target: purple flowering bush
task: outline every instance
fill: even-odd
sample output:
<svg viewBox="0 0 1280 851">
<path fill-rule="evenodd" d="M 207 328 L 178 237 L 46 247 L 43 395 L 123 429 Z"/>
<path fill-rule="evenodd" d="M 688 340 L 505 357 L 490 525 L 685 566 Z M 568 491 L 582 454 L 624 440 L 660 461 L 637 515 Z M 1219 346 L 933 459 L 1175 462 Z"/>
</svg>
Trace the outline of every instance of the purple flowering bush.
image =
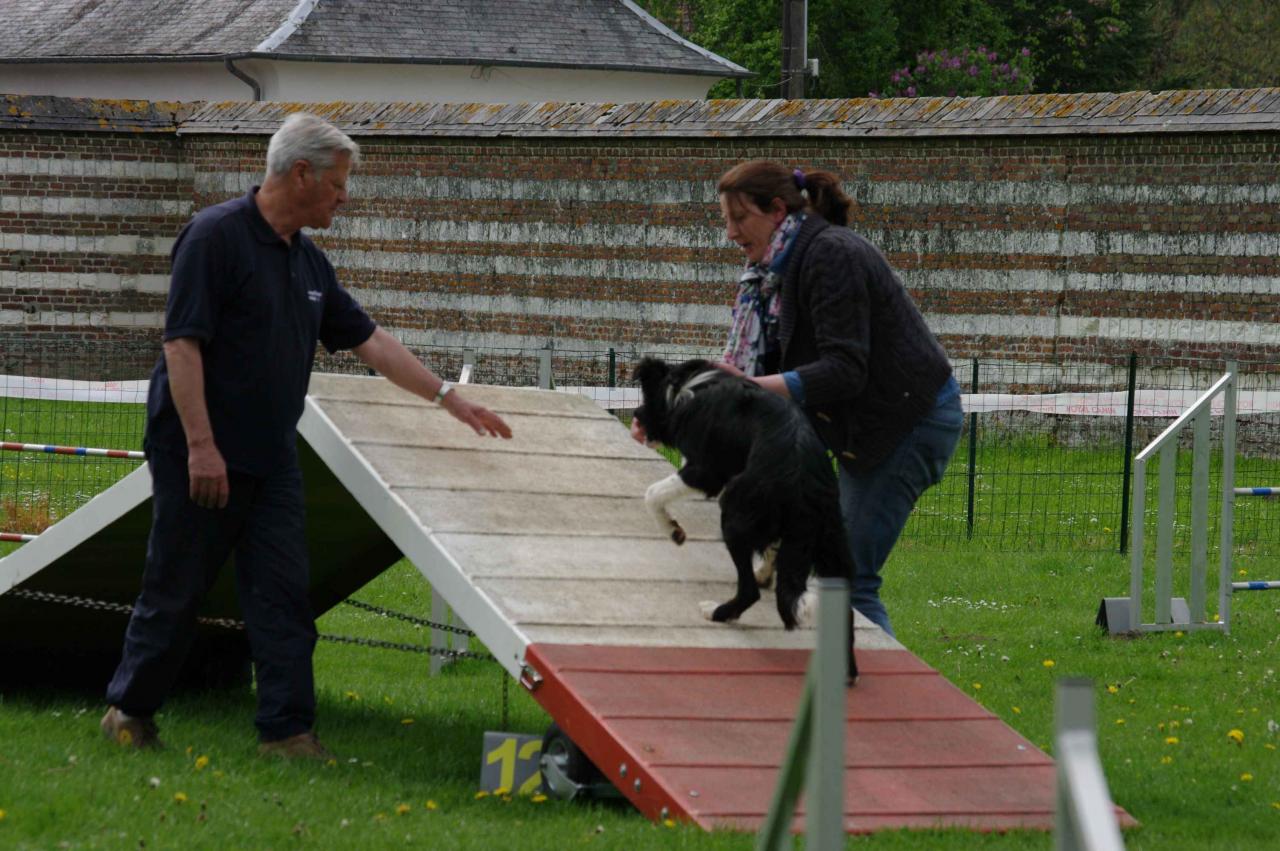
<svg viewBox="0 0 1280 851">
<path fill-rule="evenodd" d="M 981 96 L 1024 94 L 1032 91 L 1033 79 L 1030 50 L 1025 47 L 1003 60 L 996 51 L 981 45 L 974 49 L 926 51 L 917 54 L 915 64 L 895 69 L 890 76 L 889 83 L 883 90 L 869 92 L 870 97 Z"/>
</svg>

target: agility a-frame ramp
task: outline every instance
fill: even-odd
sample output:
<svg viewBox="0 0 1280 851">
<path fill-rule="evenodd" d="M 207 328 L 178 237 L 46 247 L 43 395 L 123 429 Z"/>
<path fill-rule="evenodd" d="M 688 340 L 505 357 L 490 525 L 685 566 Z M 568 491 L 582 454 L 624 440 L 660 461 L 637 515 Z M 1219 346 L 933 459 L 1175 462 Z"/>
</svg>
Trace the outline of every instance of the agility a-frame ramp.
<svg viewBox="0 0 1280 851">
<path fill-rule="evenodd" d="M 755 829 L 765 817 L 802 690 L 813 631 L 782 631 L 769 593 L 736 625 L 704 621 L 697 603 L 731 597 L 733 572 L 720 539 L 716 503 L 690 500 L 673 508 L 690 537 L 682 548 L 662 536 L 642 503 L 645 487 L 671 472 L 666 460 L 632 441 L 618 420 L 584 397 L 539 390 L 468 386 L 464 393 L 503 415 L 516 433 L 511 441 L 478 438 L 440 409 L 398 390 L 383 379 L 315 374 L 299 431 L 319 472 L 307 471 L 309 529 L 320 523 L 310 492 L 319 476 L 329 506 L 350 515 L 326 534 L 357 520 L 369 533 L 363 562 L 348 544 L 347 563 L 364 571 L 341 584 L 364 583 L 402 553 L 615 786 L 648 817 L 690 820 L 706 828 Z M 1051 828 L 1055 802 L 1054 765 L 1046 755 L 875 627 L 860 621 L 857 638 L 861 680 L 846 696 L 845 829 L 858 832 L 897 827 Z M 332 582 L 316 610 L 336 604 Z M 320 563 L 338 559 L 313 547 Z"/>
</svg>

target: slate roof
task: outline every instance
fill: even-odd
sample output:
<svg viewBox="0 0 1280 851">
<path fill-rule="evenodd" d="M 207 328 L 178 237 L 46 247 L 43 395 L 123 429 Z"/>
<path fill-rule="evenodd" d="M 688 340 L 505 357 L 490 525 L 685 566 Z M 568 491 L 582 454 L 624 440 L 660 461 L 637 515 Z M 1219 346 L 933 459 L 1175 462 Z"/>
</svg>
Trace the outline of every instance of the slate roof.
<svg viewBox="0 0 1280 851">
<path fill-rule="evenodd" d="M 249 57 L 301 60 L 466 65 L 506 65 L 603 69 L 732 77 L 750 76 L 747 70 L 680 37 L 627 0 L 294 0 L 0 0 L 0 62 L 170 61 Z"/>
<path fill-rule="evenodd" d="M 210 133 L 273 134 L 288 113 L 300 108 L 319 114 L 352 135 L 566 137 L 744 137 L 983 136 L 1131 134 L 1135 133 L 1280 131 L 1280 88 L 1034 95 L 956 98 L 789 100 L 672 100 L 611 104 L 549 103 L 489 104 L 363 103 L 294 104 L 265 102 L 207 103 L 180 123 L 177 134 Z"/>
</svg>

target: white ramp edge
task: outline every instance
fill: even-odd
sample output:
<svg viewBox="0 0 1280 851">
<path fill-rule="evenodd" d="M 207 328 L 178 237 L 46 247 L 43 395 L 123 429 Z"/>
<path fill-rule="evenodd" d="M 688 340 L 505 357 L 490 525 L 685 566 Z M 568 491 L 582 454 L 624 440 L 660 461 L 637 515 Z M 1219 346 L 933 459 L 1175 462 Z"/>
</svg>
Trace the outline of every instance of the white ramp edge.
<svg viewBox="0 0 1280 851">
<path fill-rule="evenodd" d="M 0 594 L 6 593 L 70 552 L 121 518 L 151 497 L 151 480 L 148 468 L 143 464 L 38 535 L 35 540 L 24 544 L 8 555 L 0 559 Z"/>
</svg>

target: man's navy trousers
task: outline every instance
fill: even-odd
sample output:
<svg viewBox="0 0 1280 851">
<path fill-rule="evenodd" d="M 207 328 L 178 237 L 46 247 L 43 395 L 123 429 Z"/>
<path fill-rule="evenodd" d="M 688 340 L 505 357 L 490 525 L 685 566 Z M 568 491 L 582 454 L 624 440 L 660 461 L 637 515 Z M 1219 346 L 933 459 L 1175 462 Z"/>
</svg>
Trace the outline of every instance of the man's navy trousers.
<svg viewBox="0 0 1280 851">
<path fill-rule="evenodd" d="M 278 740 L 311 730 L 316 716 L 311 658 L 316 640 L 314 617 L 308 597 L 309 577 L 301 471 L 293 464 L 262 478 L 229 470 L 230 497 L 225 509 L 204 509 L 190 500 L 187 458 L 161 450 L 149 452 L 148 464 L 153 480 L 153 518 L 142 585 L 125 637 L 122 661 L 108 687 L 107 700 L 131 716 L 150 717 L 156 712 L 174 684 L 194 637 L 198 609 L 225 562 L 234 553 L 238 595 L 255 667 L 258 707 L 255 723 L 262 741 Z"/>
</svg>

